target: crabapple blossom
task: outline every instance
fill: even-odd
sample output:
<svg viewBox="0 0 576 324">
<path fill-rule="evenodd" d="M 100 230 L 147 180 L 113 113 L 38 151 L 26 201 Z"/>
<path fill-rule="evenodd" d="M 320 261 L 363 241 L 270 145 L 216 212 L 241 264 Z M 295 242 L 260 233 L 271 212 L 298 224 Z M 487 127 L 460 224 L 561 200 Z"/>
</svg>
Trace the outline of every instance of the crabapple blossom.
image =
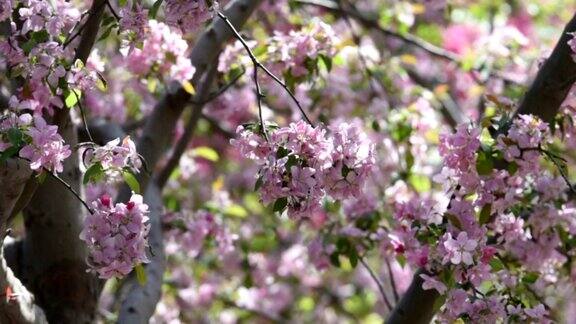
<svg viewBox="0 0 576 324">
<path fill-rule="evenodd" d="M 149 20 L 147 27 L 149 31 L 145 36 L 143 43 L 141 48 L 134 47 L 128 48 L 124 48 L 123 52 L 126 56 L 127 69 L 136 75 L 141 76 L 145 76 L 152 71 L 156 71 L 162 75 L 168 76 L 168 79 L 180 82 L 185 82 L 191 79 L 195 72 L 195 68 L 187 57 L 188 45 L 179 32 L 173 30 L 167 25 L 161 22 L 154 20 Z"/>
<path fill-rule="evenodd" d="M 290 71 L 294 77 L 300 77 L 308 73 L 305 62 L 310 59 L 313 60 L 322 55 L 330 57 L 335 54 L 338 41 L 336 34 L 332 28 L 327 24 L 317 19 L 312 19 L 308 25 L 297 31 L 292 30 L 288 34 L 276 33 L 272 39 L 268 49 L 269 60 L 274 63 L 276 68 L 285 71 Z"/>
<path fill-rule="evenodd" d="M 139 170 L 142 165 L 141 159 L 137 152 L 135 143 L 127 136 L 122 141 L 118 138 L 109 142 L 102 146 L 86 149 L 84 156 L 84 163 L 87 165 L 92 165 L 97 163 L 102 167 L 103 171 L 112 176 L 126 168 L 130 169 L 136 172 Z"/>
<path fill-rule="evenodd" d="M 92 203 L 93 213 L 87 216 L 84 222 L 84 228 L 79 237 L 87 244 L 89 251 L 88 264 L 94 272 L 98 273 L 99 277 L 105 279 L 116 277 L 123 277 L 130 273 L 135 265 L 149 262 L 146 252 L 149 228 L 148 221 L 148 207 L 143 201 L 143 197 L 134 193 L 128 202 L 113 204 L 109 195 L 103 195 Z"/>
<path fill-rule="evenodd" d="M 34 125 L 24 132 L 31 138 L 31 142 L 20 150 L 19 156 L 30 161 L 30 169 L 37 170 L 44 168 L 54 173 L 58 173 L 63 171 L 63 167 L 62 162 L 72 154 L 68 145 L 66 145 L 58 132 L 58 126 L 47 124 L 45 120 L 37 115 L 34 119 Z"/>
<path fill-rule="evenodd" d="M 184 33 L 188 33 L 196 31 L 199 27 L 212 17 L 213 13 L 213 10 L 217 10 L 218 6 L 218 1 L 194 0 L 190 1 L 184 0 L 166 0 L 165 6 L 166 24 L 177 27 Z"/>
<path fill-rule="evenodd" d="M 251 130 L 246 129 L 242 126 L 238 126 L 239 139 L 232 140 L 232 144 L 246 157 L 254 160 L 261 165 L 259 179 L 262 202 L 268 203 L 286 200 L 281 209 L 288 208 L 288 215 L 294 218 L 309 217 L 320 209 L 322 200 L 326 194 L 336 199 L 352 198 L 359 195 L 374 163 L 373 148 L 366 136 L 354 125 L 342 124 L 331 129 L 331 135 L 319 127 L 314 128 L 303 121 L 282 128 L 276 129 L 270 135 L 269 142 Z"/>
</svg>

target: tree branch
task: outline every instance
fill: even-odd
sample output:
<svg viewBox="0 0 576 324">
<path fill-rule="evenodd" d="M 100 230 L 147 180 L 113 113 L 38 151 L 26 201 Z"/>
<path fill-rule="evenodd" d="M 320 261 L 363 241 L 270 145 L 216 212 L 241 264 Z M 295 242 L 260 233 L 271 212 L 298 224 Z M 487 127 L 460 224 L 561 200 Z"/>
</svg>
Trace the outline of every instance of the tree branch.
<svg viewBox="0 0 576 324">
<path fill-rule="evenodd" d="M 192 137 L 196 129 L 196 126 L 201 116 L 205 104 L 203 103 L 207 97 L 217 71 L 217 65 L 214 64 L 204 79 L 198 92 L 198 103 L 194 105 L 184 132 L 176 144 L 172 153 L 172 154 L 165 165 L 162 170 L 156 178 L 156 183 L 160 189 L 162 189 L 170 177 L 175 168 L 177 167 L 181 157 L 185 152 Z"/>
<path fill-rule="evenodd" d="M 161 216 L 163 212 L 163 207 L 161 191 L 157 185 L 152 182 L 148 187 L 145 193 L 144 198 L 149 207 L 149 215 L 151 228 L 149 238 L 149 244 L 153 254 L 149 264 L 145 265 L 145 270 L 147 277 L 147 281 L 145 285 L 139 284 L 134 275 L 130 276 L 122 287 L 123 293 L 119 294 L 124 297 L 122 301 L 118 319 L 118 323 L 148 323 L 149 318 L 154 314 L 156 303 L 161 299 L 163 278 L 166 263 L 163 243 L 161 223 Z"/>
<path fill-rule="evenodd" d="M 34 297 L 22 284 L 15 276 L 11 269 L 8 266 L 5 258 L 3 245 L 9 223 L 10 216 L 14 207 L 26 184 L 32 173 L 27 162 L 19 159 L 10 159 L 1 163 L 2 165 L 0 177 L 0 323 L 46 323 L 46 319 L 42 310 L 34 304 Z"/>
<path fill-rule="evenodd" d="M 569 33 L 576 31 L 576 14 L 566 26 L 554 50 L 541 67 L 532 84 L 521 102 L 516 114 L 533 114 L 540 117 L 543 121 L 550 122 L 553 120 L 573 85 L 576 80 L 576 63 L 572 57 L 573 53 L 567 42 L 573 37 Z"/>
<path fill-rule="evenodd" d="M 430 322 L 434 314 L 434 304 L 439 295 L 435 289 L 427 290 L 422 289 L 422 284 L 424 280 L 419 276 L 425 272 L 422 270 L 418 270 L 414 275 L 412 283 L 392 312 L 386 322 L 388 324 L 398 324 L 402 323 L 411 324 L 425 324 Z"/>
<path fill-rule="evenodd" d="M 140 287 L 133 275 L 127 279 L 124 285 L 127 292 L 121 302 L 121 308 L 119 322 L 124 323 L 147 323 L 154 312 L 155 306 L 160 297 L 164 264 L 161 227 L 155 223 L 151 216 L 151 224 L 150 241 L 155 255 L 150 263 L 144 267 L 149 279 L 144 287 Z M 146 121 L 142 137 L 138 141 L 138 150 L 153 171 L 160 158 L 170 145 L 172 138 L 172 131 L 191 97 L 184 89 L 180 88 L 176 92 L 167 94 L 158 102 L 152 114 Z M 222 20 L 215 20 L 200 37 L 192 51 L 191 58 L 193 64 L 196 68 L 196 73 L 192 81 L 193 87 L 198 87 L 202 76 L 215 61 L 225 43 L 232 38 L 232 33 Z M 238 26 L 243 26 L 249 17 L 262 0 L 235 0 L 228 5 L 225 10 L 230 19 Z M 161 199 L 161 191 L 153 184 L 149 184 L 150 178 L 141 173 L 138 177 L 141 187 L 148 188 L 145 198 L 146 203 L 153 205 L 153 199 Z M 116 200 L 125 201 L 130 195 L 129 188 L 123 187 Z M 160 222 L 158 213 L 157 221 Z"/>
<path fill-rule="evenodd" d="M 3 242 L 4 235 L 2 234 L 0 245 L 0 323 L 48 323 L 44 314 L 43 310 L 34 303 L 34 297 L 19 280 L 8 266 L 4 256 Z"/>
<path fill-rule="evenodd" d="M 182 88 L 178 88 L 175 92 L 166 94 L 156 105 L 152 113 L 146 121 L 142 135 L 137 144 L 138 151 L 153 171 L 160 158 L 170 146 L 173 136 L 172 132 L 185 107 L 191 99 L 191 95 Z M 210 66 L 216 59 L 225 43 L 233 37 L 233 33 L 222 20 L 215 20 L 199 38 L 191 53 L 191 60 L 196 69 L 196 73 L 191 81 L 192 85 L 197 88 L 202 77 Z M 262 0 L 237 0 L 232 2 L 226 7 L 225 11 L 235 25 L 242 26 Z M 151 178 L 145 174 L 140 173 L 137 177 L 141 187 L 145 188 Z M 125 187 L 121 191 L 117 200 L 127 200 L 130 194 L 129 188 Z"/>
</svg>

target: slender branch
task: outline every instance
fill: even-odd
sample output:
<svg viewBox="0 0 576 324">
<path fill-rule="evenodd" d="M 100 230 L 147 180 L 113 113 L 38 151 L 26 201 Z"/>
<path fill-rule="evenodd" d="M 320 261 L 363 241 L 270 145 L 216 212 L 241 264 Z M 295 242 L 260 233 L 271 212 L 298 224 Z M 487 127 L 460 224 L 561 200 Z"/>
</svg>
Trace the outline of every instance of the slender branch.
<svg viewBox="0 0 576 324">
<path fill-rule="evenodd" d="M 391 284 L 394 297 L 396 304 L 399 300 L 399 296 L 395 278 L 394 277 L 390 263 L 390 261 L 385 257 L 384 259 Z"/>
<path fill-rule="evenodd" d="M 360 262 L 368 272 L 376 284 L 378 288 L 384 302 L 390 311 L 394 308 L 393 307 L 388 299 L 383 286 L 380 280 L 374 271 L 372 270 L 363 257 L 359 257 Z"/>
<path fill-rule="evenodd" d="M 213 129 L 227 138 L 230 139 L 235 137 L 235 133 L 231 132 L 231 131 L 226 129 L 215 120 L 212 118 L 203 114 L 202 113 L 202 118 L 208 122 Z"/>
<path fill-rule="evenodd" d="M 220 87 L 219 89 L 207 96 L 207 98 L 201 101 L 199 101 L 195 98 L 196 99 L 193 99 L 192 103 L 197 105 L 206 104 L 211 102 L 215 100 L 225 93 L 228 90 L 236 84 L 245 73 L 246 72 L 243 68 L 242 72 L 237 75 L 225 85 Z"/>
<path fill-rule="evenodd" d="M 61 178 L 56 174 L 52 172 L 48 169 L 44 167 L 42 167 L 43 172 L 49 176 L 54 179 L 67 189 L 69 192 L 73 194 L 78 201 L 82 203 L 85 208 L 92 214 L 94 214 L 92 210 L 86 202 L 84 201 L 79 193 L 71 187 L 71 185 Z M 25 161 L 29 163 L 31 162 L 30 160 L 22 157 L 17 157 L 20 159 Z"/>
<path fill-rule="evenodd" d="M 80 99 L 74 90 L 72 90 L 72 92 L 76 98 L 77 103 L 80 111 L 83 124 L 85 131 L 90 141 L 90 142 L 94 142 L 92 135 L 88 126 L 87 119 L 84 107 L 83 106 Z"/>
<path fill-rule="evenodd" d="M 62 185 L 71 193 L 75 196 L 77 200 L 81 202 L 82 204 L 90 214 L 93 214 L 94 212 L 89 206 L 86 201 L 84 201 L 78 192 L 77 192 L 64 180 L 57 175 L 51 172 L 47 169 L 43 167 L 44 172 L 46 172 L 49 176 L 57 181 Z"/>
<path fill-rule="evenodd" d="M 155 180 L 159 188 L 163 188 L 172 173 L 177 166 L 182 156 L 186 150 L 191 139 L 196 129 L 197 124 L 201 116 L 204 104 L 196 104 L 192 110 L 184 132 L 178 141 L 171 155 L 166 164 Z M 198 92 L 198 102 L 204 102 L 207 94 L 214 80 L 217 70 L 217 66 L 215 63 L 207 74 Z"/>
<path fill-rule="evenodd" d="M 225 21 L 227 25 L 233 33 L 235 37 L 243 46 L 247 52 L 254 66 L 255 71 L 259 68 L 261 69 L 287 92 L 293 101 L 294 101 L 307 123 L 313 126 L 313 124 L 307 115 L 299 101 L 285 83 L 281 80 L 267 68 L 257 59 L 252 51 L 246 42 L 236 29 L 229 19 L 222 13 L 218 11 L 218 16 Z M 257 89 L 258 102 L 260 106 L 263 96 L 259 90 L 259 85 L 257 81 L 257 71 L 254 72 L 254 77 Z"/>
<path fill-rule="evenodd" d="M 117 14 L 115 10 L 110 3 L 110 1 L 108 0 L 106 0 L 106 4 L 110 11 L 118 22 L 120 21 L 122 17 L 121 17 Z"/>
</svg>

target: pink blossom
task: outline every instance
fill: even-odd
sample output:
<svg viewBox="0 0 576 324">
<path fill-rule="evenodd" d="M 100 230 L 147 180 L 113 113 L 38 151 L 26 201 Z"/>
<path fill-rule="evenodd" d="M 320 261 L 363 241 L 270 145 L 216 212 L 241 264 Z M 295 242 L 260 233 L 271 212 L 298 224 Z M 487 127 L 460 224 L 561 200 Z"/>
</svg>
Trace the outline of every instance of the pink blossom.
<svg viewBox="0 0 576 324">
<path fill-rule="evenodd" d="M 202 0 L 165 0 L 165 8 L 166 22 L 170 25 L 179 27 L 183 33 L 195 32 L 202 24 L 211 18 L 212 14 L 213 8 L 208 5 L 208 1 Z M 214 0 L 214 6 L 218 6 L 218 2 Z"/>
<path fill-rule="evenodd" d="M 447 288 L 445 284 L 440 281 L 435 277 L 424 274 L 420 274 L 420 277 L 425 281 L 422 283 L 422 287 L 425 291 L 426 290 L 434 289 L 438 291 L 438 293 L 443 294 L 446 292 Z"/>
<path fill-rule="evenodd" d="M 473 264 L 473 254 L 475 250 L 478 245 L 478 242 L 468 238 L 467 232 L 460 232 L 455 241 L 450 233 L 448 233 L 443 243 L 444 248 L 446 248 L 448 255 L 444 258 L 445 260 L 449 259 L 451 263 L 457 265 L 463 262 L 465 265 L 469 265 Z"/>
<path fill-rule="evenodd" d="M 146 255 L 147 239 L 149 229 L 147 213 L 149 208 L 143 201 L 143 197 L 133 193 L 129 202 L 113 205 L 110 196 L 104 195 L 92 203 L 93 213 L 86 217 L 80 237 L 87 245 L 90 253 L 88 263 L 92 270 L 98 273 L 100 278 L 106 279 L 114 277 L 122 277 L 130 273 L 137 264 L 149 262 Z"/>
<path fill-rule="evenodd" d="M 119 27 L 120 31 L 128 32 L 132 34 L 134 41 L 139 41 L 143 39 L 147 30 L 148 10 L 142 7 L 141 3 L 137 3 L 134 8 L 126 7 L 123 8 L 120 13 L 122 17 L 119 23 Z"/>
<path fill-rule="evenodd" d="M 31 169 L 36 170 L 44 168 L 55 173 L 63 172 L 63 167 L 62 162 L 71 155 L 71 151 L 69 150 L 69 146 L 64 144 L 62 137 L 58 133 L 58 127 L 53 125 L 48 125 L 42 117 L 36 116 L 34 119 L 34 126 L 31 126 L 25 133 L 31 137 L 32 142 L 21 149 L 19 155 L 23 158 L 30 160 L 30 165 Z"/>
<path fill-rule="evenodd" d="M 12 0 L 5 0 L 7 1 L 2 1 L 0 4 L 0 22 L 1 22 L 9 18 L 11 18 L 12 12 Z"/>
<path fill-rule="evenodd" d="M 84 158 L 86 165 L 91 165 L 95 163 L 100 163 L 104 171 L 108 173 L 108 175 L 114 177 L 125 168 L 129 168 L 137 172 L 142 165 L 142 162 L 136 150 L 136 145 L 127 135 L 120 144 L 120 139 L 113 140 L 100 147 L 92 148 L 87 149 Z"/>
</svg>

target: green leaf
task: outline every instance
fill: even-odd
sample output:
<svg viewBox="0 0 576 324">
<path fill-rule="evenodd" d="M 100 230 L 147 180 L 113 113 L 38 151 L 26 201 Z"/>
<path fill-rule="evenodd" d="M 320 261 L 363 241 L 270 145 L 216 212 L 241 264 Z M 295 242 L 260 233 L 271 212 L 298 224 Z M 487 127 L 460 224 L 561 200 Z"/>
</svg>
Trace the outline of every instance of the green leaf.
<svg viewBox="0 0 576 324">
<path fill-rule="evenodd" d="M 100 163 L 96 163 L 92 165 L 86 170 L 86 171 L 84 175 L 83 182 L 83 184 L 86 184 L 91 181 L 96 181 L 103 177 L 104 173 L 103 167 Z"/>
<path fill-rule="evenodd" d="M 479 175 L 489 175 L 491 174 L 494 167 L 493 161 L 492 161 L 491 157 L 486 154 L 486 153 L 482 151 L 478 153 L 478 156 L 476 164 L 476 169 Z"/>
<path fill-rule="evenodd" d="M 163 1 L 164 0 L 157 0 L 153 5 L 149 12 L 149 18 L 151 19 L 155 19 L 157 15 L 159 9 Z"/>
<path fill-rule="evenodd" d="M 445 213 L 445 217 L 450 221 L 450 223 L 459 229 L 462 229 L 462 224 L 457 216 L 454 215 L 449 213 Z"/>
<path fill-rule="evenodd" d="M 118 4 L 120 7 L 124 7 L 127 3 L 127 0 L 118 0 Z"/>
<path fill-rule="evenodd" d="M 522 281 L 523 283 L 532 284 L 536 282 L 539 277 L 539 274 L 536 272 L 527 272 L 522 279 Z"/>
<path fill-rule="evenodd" d="M 505 266 L 502 261 L 498 258 L 493 258 L 489 263 L 491 267 L 492 271 L 496 272 L 497 271 L 505 269 Z"/>
<path fill-rule="evenodd" d="M 137 264 L 134 269 L 136 273 L 137 280 L 140 285 L 143 286 L 147 283 L 147 276 L 144 268 L 142 264 Z"/>
<path fill-rule="evenodd" d="M 435 313 L 445 304 L 447 297 L 446 295 L 440 295 L 435 301 L 433 307 L 434 313 Z"/>
<path fill-rule="evenodd" d="M 517 163 L 513 161 L 508 164 L 508 171 L 511 176 L 515 174 L 518 171 L 519 167 Z"/>
<path fill-rule="evenodd" d="M 70 89 L 65 91 L 65 101 L 66 107 L 71 108 L 75 106 L 78 102 L 78 101 L 81 97 L 81 91 L 77 89 Z"/>
<path fill-rule="evenodd" d="M 130 188 L 130 189 L 136 193 L 140 193 L 140 185 L 137 179 L 132 172 L 124 170 L 122 173 L 123 174 L 123 178 Z"/>
<path fill-rule="evenodd" d="M 491 210 L 492 206 L 491 204 L 488 204 L 484 205 L 480 212 L 479 216 L 479 220 L 480 224 L 485 224 L 489 222 L 491 215 Z"/>
<path fill-rule="evenodd" d="M 340 259 L 339 258 L 339 254 L 336 252 L 335 252 L 330 255 L 330 261 L 332 265 L 338 267 L 338 269 L 341 265 Z"/>
<path fill-rule="evenodd" d="M 213 162 L 217 162 L 219 160 L 219 156 L 217 152 L 213 149 L 209 147 L 203 146 L 201 147 L 196 147 L 193 151 L 193 155 L 196 157 L 200 157 Z"/>
<path fill-rule="evenodd" d="M 265 252 L 273 250 L 277 246 L 277 242 L 273 234 L 262 234 L 254 236 L 249 243 L 249 248 L 251 252 Z"/>
<path fill-rule="evenodd" d="M 287 197 L 283 197 L 276 200 L 273 207 L 273 211 L 276 212 L 280 212 L 280 213 L 284 211 L 288 203 L 288 201 Z"/>
<path fill-rule="evenodd" d="M 112 31 L 117 25 L 118 24 L 112 24 L 107 27 L 107 28 L 101 35 L 98 40 L 99 41 L 106 39 L 110 35 Z"/>
<path fill-rule="evenodd" d="M 419 193 L 424 193 L 430 191 L 431 187 L 431 182 L 429 177 L 425 175 L 411 173 L 408 178 L 408 181 L 413 188 Z"/>
<path fill-rule="evenodd" d="M 108 83 L 107 82 L 101 73 L 97 72 L 96 71 L 98 78 L 96 81 L 96 85 L 99 90 L 103 92 L 107 91 L 108 87 Z"/>
<path fill-rule="evenodd" d="M 43 172 L 39 173 L 36 177 L 37 180 L 39 184 L 43 184 L 47 176 L 47 172 Z"/>
<path fill-rule="evenodd" d="M 8 148 L 0 154 L 0 161 L 3 162 L 10 158 L 14 156 L 19 152 L 19 148 L 17 147 L 12 146 Z"/>
<path fill-rule="evenodd" d="M 396 259 L 402 268 L 404 268 L 406 264 L 407 261 L 405 256 L 401 254 L 398 254 L 396 257 Z"/>
<path fill-rule="evenodd" d="M 21 130 L 17 128 L 12 128 L 7 131 L 8 138 L 11 144 L 15 147 L 20 147 L 24 142 L 23 138 L 23 134 Z"/>
<path fill-rule="evenodd" d="M 232 204 L 232 205 L 228 207 L 224 210 L 224 215 L 239 218 L 244 218 L 248 216 L 248 213 L 245 208 L 237 204 Z"/>
<path fill-rule="evenodd" d="M 262 176 L 259 176 L 255 184 L 255 186 L 254 191 L 258 191 L 260 187 L 261 187 L 263 183 L 263 179 Z"/>
<path fill-rule="evenodd" d="M 291 151 L 282 146 L 280 146 L 277 151 L 276 154 L 276 158 L 279 159 L 280 159 L 287 156 L 290 152 Z"/>
<path fill-rule="evenodd" d="M 320 62 L 322 62 L 326 68 L 326 69 L 329 73 L 332 69 L 332 59 L 329 57 L 323 54 L 319 54 Z"/>
</svg>

